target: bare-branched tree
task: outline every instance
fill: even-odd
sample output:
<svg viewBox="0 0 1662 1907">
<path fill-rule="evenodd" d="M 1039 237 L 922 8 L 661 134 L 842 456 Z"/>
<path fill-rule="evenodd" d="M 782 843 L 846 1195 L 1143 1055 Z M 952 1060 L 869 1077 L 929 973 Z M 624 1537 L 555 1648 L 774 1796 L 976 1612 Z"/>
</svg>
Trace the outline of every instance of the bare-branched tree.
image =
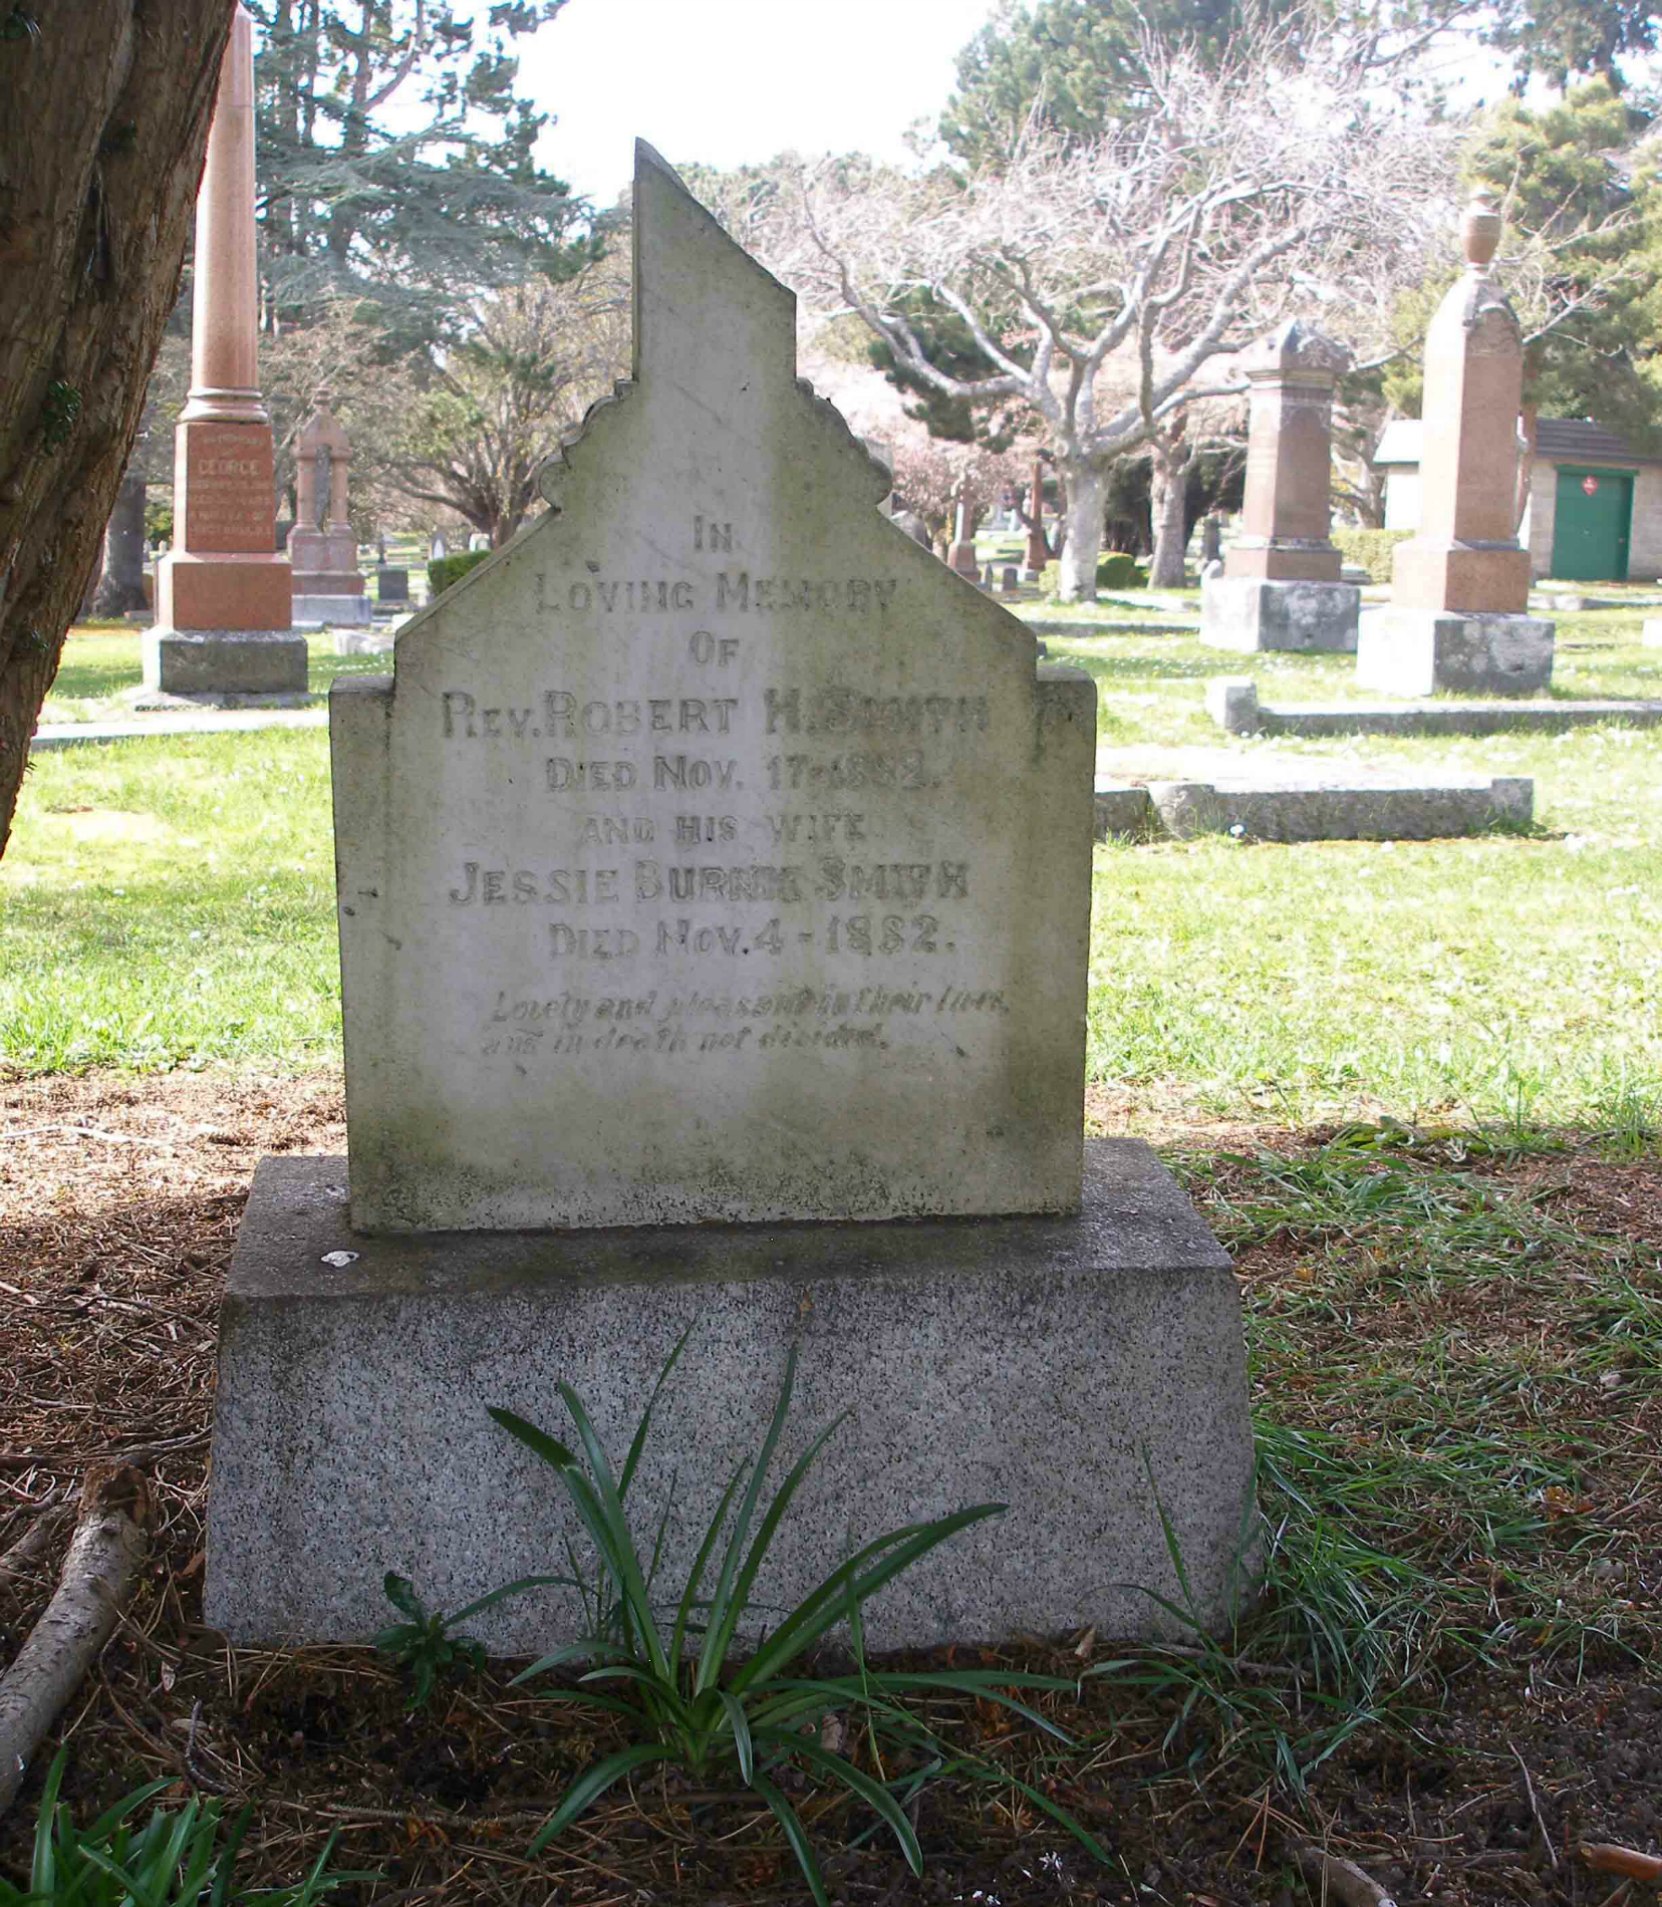
<svg viewBox="0 0 1662 1907">
<path fill-rule="evenodd" d="M 1240 31 L 1220 64 L 1151 40 L 1144 49 L 1147 88 L 1100 140 L 1070 148 L 1036 125 L 1005 163 L 964 177 L 943 168 L 916 179 L 840 161 L 800 169 L 793 189 L 771 200 L 761 234 L 769 260 L 821 313 L 855 310 L 912 376 L 943 395 L 980 407 L 1025 405 L 1046 442 L 1065 492 L 1067 527 L 1060 574 L 1064 598 L 1093 596 L 1110 464 L 1131 449 L 1150 443 L 1166 497 L 1181 491 L 1182 412 L 1197 400 L 1238 388 L 1226 360 L 1287 314 L 1311 310 L 1358 342 L 1385 338 L 1396 292 L 1423 272 L 1431 233 L 1452 223 L 1457 130 L 1423 102 L 1409 76 L 1414 49 L 1285 12 Z M 985 368 L 975 376 L 944 370 L 931 354 L 929 315 L 946 312 L 966 329 Z"/>
<path fill-rule="evenodd" d="M 592 403 L 626 373 L 629 355 L 629 303 L 625 267 L 610 256 L 575 279 L 555 285 L 539 280 L 478 298 L 466 337 L 435 360 L 427 390 L 415 394 L 402 453 L 394 460 L 390 479 L 406 496 L 454 510 L 498 546 L 515 534 L 539 500 L 537 472 Z"/>
<path fill-rule="evenodd" d="M 931 436 L 917 425 L 892 442 L 894 493 L 901 506 L 921 517 L 937 544 L 943 544 L 950 533 L 957 505 L 962 501 L 979 517 L 991 509 L 1006 495 L 1019 492 L 1031 462 L 1013 450 L 997 452 L 977 443 L 962 443 Z"/>
</svg>

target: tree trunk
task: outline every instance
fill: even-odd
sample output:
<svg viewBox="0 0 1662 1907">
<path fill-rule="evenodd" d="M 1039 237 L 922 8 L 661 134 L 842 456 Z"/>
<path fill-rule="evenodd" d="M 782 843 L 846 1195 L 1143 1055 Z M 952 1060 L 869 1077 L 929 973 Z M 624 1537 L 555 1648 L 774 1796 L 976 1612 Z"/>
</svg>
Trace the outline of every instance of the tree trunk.
<svg viewBox="0 0 1662 1907">
<path fill-rule="evenodd" d="M 1186 519 L 1186 456 L 1181 457 L 1156 443 L 1152 444 L 1151 505 L 1152 556 L 1149 581 L 1152 588 L 1182 588 L 1186 577 L 1184 565 L 1188 530 Z"/>
<path fill-rule="evenodd" d="M 13 108 L 0 119 L 0 538 L 0 854 L 8 841 L 30 737 L 94 563 L 141 417 L 148 379 L 175 296 L 233 0 L 78 0 L 39 10 L 39 32 L 0 40 L 0 89 Z"/>
<path fill-rule="evenodd" d="M 94 601 L 97 615 L 116 618 L 146 608 L 144 592 L 145 516 L 147 485 L 141 454 L 135 454 L 123 477 L 105 534 L 103 578 Z"/>
<path fill-rule="evenodd" d="M 1108 478 L 1107 465 L 1069 462 L 1061 465 L 1065 515 L 1065 535 L 1059 556 L 1060 600 L 1068 602 L 1096 600 L 1096 567 L 1102 544 Z"/>
</svg>

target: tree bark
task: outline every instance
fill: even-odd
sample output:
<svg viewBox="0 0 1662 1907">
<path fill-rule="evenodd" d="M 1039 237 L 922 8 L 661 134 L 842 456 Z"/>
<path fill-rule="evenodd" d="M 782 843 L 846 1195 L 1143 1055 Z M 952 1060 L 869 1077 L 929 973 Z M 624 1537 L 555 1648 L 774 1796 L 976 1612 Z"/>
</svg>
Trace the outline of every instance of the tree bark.
<svg viewBox="0 0 1662 1907">
<path fill-rule="evenodd" d="M 100 616 L 113 617 L 144 609 L 145 512 L 147 492 L 142 456 L 135 453 L 123 477 L 105 534 L 103 577 L 95 598 L 95 610 Z"/>
<path fill-rule="evenodd" d="M 1149 586 L 1159 588 L 1181 588 L 1185 580 L 1184 566 L 1188 532 L 1186 517 L 1186 489 L 1187 455 L 1160 443 L 1158 439 L 1152 440 L 1151 512 L 1152 552 Z"/>
<path fill-rule="evenodd" d="M 78 0 L 39 10 L 39 32 L 0 40 L 0 90 L 14 108 L 0 118 L 0 545 L 0 854 L 9 838 L 30 736 L 94 564 L 141 417 L 146 385 L 174 301 L 233 0 Z"/>
<path fill-rule="evenodd" d="M 1060 601 L 1095 601 L 1096 597 L 1096 571 L 1103 535 L 1108 475 L 1106 464 L 1068 461 L 1060 465 L 1064 496 L 1065 534 L 1059 555 Z"/>
</svg>

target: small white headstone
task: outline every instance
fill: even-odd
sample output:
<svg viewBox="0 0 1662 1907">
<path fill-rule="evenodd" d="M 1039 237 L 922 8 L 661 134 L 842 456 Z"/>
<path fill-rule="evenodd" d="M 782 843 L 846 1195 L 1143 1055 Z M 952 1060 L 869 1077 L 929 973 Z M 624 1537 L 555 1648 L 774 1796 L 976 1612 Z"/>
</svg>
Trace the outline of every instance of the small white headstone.
<svg viewBox="0 0 1662 1907">
<path fill-rule="evenodd" d="M 353 1223 L 365 1230 L 528 1228 L 1071 1210 L 1079 1201 L 1095 717 L 1090 678 L 1037 662 L 1032 634 L 880 514 L 889 477 L 794 372 L 794 298 L 734 244 L 648 147 L 637 157 L 635 358 L 632 381 L 596 410 L 545 482 L 553 510 L 405 626 L 392 678 L 337 680 L 332 712 Z"/>
</svg>

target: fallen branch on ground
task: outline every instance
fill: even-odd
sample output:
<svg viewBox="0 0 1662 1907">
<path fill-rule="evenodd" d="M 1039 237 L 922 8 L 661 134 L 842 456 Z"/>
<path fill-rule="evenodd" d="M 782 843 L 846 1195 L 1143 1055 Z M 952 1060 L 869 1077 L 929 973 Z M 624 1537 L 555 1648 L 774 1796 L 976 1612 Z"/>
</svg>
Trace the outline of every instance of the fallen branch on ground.
<svg viewBox="0 0 1662 1907">
<path fill-rule="evenodd" d="M 0 1556 L 0 1585 L 33 1573 L 44 1558 L 66 1518 L 68 1505 L 55 1505 L 39 1511 L 22 1537 Z"/>
<path fill-rule="evenodd" d="M 0 1681 L 0 1815 L 14 1801 L 30 1761 L 114 1629 L 117 1613 L 132 1592 L 145 1546 L 150 1510 L 147 1486 L 140 1473 L 127 1467 L 90 1472 L 83 1490 L 80 1515 L 54 1596 Z"/>
<path fill-rule="evenodd" d="M 1585 1864 L 1596 1871 L 1613 1874 L 1655 1886 L 1662 1886 L 1662 1858 L 1612 1844 L 1582 1844 L 1578 1851 Z"/>
<path fill-rule="evenodd" d="M 1323 1851 L 1311 1845 L 1302 1845 L 1295 1850 L 1295 1856 L 1301 1871 L 1316 1890 L 1319 1901 L 1336 1901 L 1340 1907 L 1397 1907 L 1391 1896 L 1354 1863 Z"/>
</svg>

